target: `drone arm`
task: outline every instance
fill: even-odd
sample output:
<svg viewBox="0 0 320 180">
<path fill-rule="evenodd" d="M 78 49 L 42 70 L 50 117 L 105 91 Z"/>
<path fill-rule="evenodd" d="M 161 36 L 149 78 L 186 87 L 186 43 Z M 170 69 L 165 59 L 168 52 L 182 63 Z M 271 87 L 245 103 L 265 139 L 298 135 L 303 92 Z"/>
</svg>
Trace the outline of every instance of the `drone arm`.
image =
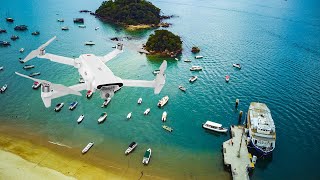
<svg viewBox="0 0 320 180">
<path fill-rule="evenodd" d="M 115 57 L 119 54 L 123 52 L 123 44 L 119 43 L 116 45 L 116 49 L 102 57 L 100 57 L 101 61 L 105 63 L 109 61 Z"/>
<path fill-rule="evenodd" d="M 155 81 L 151 81 L 139 80 L 123 80 L 123 84 L 124 86 L 133 87 L 148 87 L 153 88 L 155 84 Z"/>
<path fill-rule="evenodd" d="M 50 59 L 48 60 L 59 63 L 68 65 L 73 66 L 75 66 L 75 62 L 74 59 L 62 56 L 52 54 L 48 53 L 47 53 L 43 55 L 39 55 L 38 58 Z"/>
</svg>

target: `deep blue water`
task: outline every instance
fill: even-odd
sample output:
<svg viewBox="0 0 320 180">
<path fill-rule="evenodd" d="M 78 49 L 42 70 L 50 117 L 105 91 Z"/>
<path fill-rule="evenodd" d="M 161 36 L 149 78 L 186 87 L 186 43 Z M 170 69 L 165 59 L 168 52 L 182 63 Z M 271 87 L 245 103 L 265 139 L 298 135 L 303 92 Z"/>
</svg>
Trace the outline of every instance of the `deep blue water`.
<svg viewBox="0 0 320 180">
<path fill-rule="evenodd" d="M 37 67 L 30 71 L 23 70 L 18 58 L 23 57 L 56 34 L 58 40 L 47 47 L 47 52 L 65 56 L 76 57 L 83 53 L 93 53 L 97 55 L 103 55 L 112 50 L 113 43 L 107 39 L 116 36 L 132 36 L 134 44 L 144 43 L 153 30 L 131 33 L 102 22 L 88 14 L 80 14 L 77 10 L 84 9 L 95 10 L 102 1 L 69 0 L 41 1 L 12 0 L 0 2 L 0 27 L 7 30 L 8 34 L 0 34 L 0 40 L 10 41 L 12 45 L 8 47 L 0 47 L 0 65 L 6 69 L 0 73 L 0 85 L 8 83 L 8 90 L 0 96 L 0 122 L 29 129 L 36 133 L 43 135 L 52 141 L 57 141 L 79 149 L 86 145 L 88 141 L 95 141 L 97 145 L 93 151 L 106 152 L 107 159 L 122 164 L 128 163 L 122 152 L 132 140 L 139 142 L 139 150 L 132 155 L 130 160 L 134 168 L 143 169 L 151 173 L 165 171 L 166 176 L 179 172 L 175 177 L 206 179 L 217 177 L 229 178 L 229 173 L 223 171 L 221 145 L 230 136 L 211 134 L 203 131 L 200 124 L 209 119 L 227 126 L 238 123 L 237 118 L 240 109 L 246 112 L 250 102 L 258 101 L 266 103 L 270 109 L 276 125 L 277 141 L 272 161 L 259 160 L 252 179 L 319 179 L 317 164 L 319 160 L 320 126 L 319 120 L 320 98 L 320 40 L 320 3 L 316 1 L 280 0 L 263 1 L 259 0 L 250 1 L 246 0 L 230 1 L 217 0 L 151 1 L 167 15 L 173 14 L 179 16 L 169 20 L 173 25 L 168 29 L 182 37 L 184 50 L 181 59 L 192 59 L 193 63 L 178 62 L 168 59 L 167 79 L 165 87 L 159 95 L 153 95 L 153 89 L 133 88 L 123 88 L 115 95 L 110 104 L 104 111 L 100 107 L 102 101 L 96 93 L 90 101 L 82 97 L 68 96 L 53 100 L 53 105 L 60 102 L 71 103 L 74 99 L 80 102 L 76 110 L 72 112 L 65 107 L 60 113 L 54 113 L 52 108 L 46 109 L 41 102 L 40 93 L 31 89 L 32 82 L 14 75 L 14 71 L 25 73 L 33 71 L 41 71 L 39 78 L 67 85 L 72 85 L 78 82 L 78 72 L 73 68 L 41 59 L 33 60 L 29 62 Z M 162 59 L 151 59 L 128 48 L 125 52 L 107 64 L 117 76 L 127 79 L 153 79 L 152 71 L 160 66 Z M 174 132 L 170 134 L 163 131 L 161 119 L 162 110 L 156 107 L 157 101 L 165 95 L 169 95 L 170 101 L 164 108 L 168 113 L 168 120 L 166 124 L 174 128 Z M 140 161 L 146 147 L 153 147 L 153 160 L 149 167 L 142 167 Z M 195 60 L 189 49 L 194 45 L 199 46 L 204 59 Z M 96 120 L 102 111 L 108 112 L 108 121 L 98 127 Z M 76 17 L 84 17 L 87 28 L 78 28 L 71 20 Z M 14 32 L 13 27 L 19 24 L 29 25 L 29 30 L 25 32 Z M 190 65 L 200 65 L 205 68 L 202 72 L 189 72 Z M 74 123 L 82 112 L 87 116 L 81 126 Z M 188 79 L 194 73 L 200 77 L 194 84 L 189 84 Z M 84 41 L 94 40 L 97 44 L 92 47 L 83 46 Z M 4 20 L 8 15 L 17 20 L 11 25 Z M 145 117 L 141 114 L 147 107 L 151 107 L 150 116 Z M 20 35 L 20 39 L 13 42 L 9 39 L 12 34 Z M 177 87 L 181 84 L 187 88 L 187 93 L 182 93 Z M 239 70 L 233 68 L 232 63 L 240 63 L 243 68 Z M 129 122 L 125 118 L 127 113 L 133 111 L 133 117 Z M 240 105 L 237 111 L 234 106 L 236 98 L 240 98 Z M 67 32 L 60 31 L 60 27 L 67 25 L 71 29 Z M 139 97 L 143 97 L 143 105 L 137 106 L 136 101 Z M 40 30 L 40 36 L 31 36 L 31 31 Z M 226 84 L 224 78 L 227 74 L 231 76 L 230 82 Z M 64 24 L 55 21 L 59 18 L 65 18 Z M 18 53 L 21 47 L 26 48 L 23 54 Z M 97 26 L 101 28 L 97 31 L 93 30 Z"/>
</svg>

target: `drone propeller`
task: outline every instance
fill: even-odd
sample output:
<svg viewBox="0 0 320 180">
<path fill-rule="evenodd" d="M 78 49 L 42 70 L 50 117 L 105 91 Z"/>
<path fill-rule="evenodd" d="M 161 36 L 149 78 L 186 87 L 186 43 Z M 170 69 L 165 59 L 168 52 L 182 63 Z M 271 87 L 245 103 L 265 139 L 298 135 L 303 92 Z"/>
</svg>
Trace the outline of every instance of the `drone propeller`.
<svg viewBox="0 0 320 180">
<path fill-rule="evenodd" d="M 47 46 L 57 37 L 55 36 L 48 41 L 42 45 L 38 48 L 32 51 L 25 57 L 23 61 L 24 63 L 40 55 L 41 55 L 41 51 L 43 51 L 46 47 Z"/>
</svg>

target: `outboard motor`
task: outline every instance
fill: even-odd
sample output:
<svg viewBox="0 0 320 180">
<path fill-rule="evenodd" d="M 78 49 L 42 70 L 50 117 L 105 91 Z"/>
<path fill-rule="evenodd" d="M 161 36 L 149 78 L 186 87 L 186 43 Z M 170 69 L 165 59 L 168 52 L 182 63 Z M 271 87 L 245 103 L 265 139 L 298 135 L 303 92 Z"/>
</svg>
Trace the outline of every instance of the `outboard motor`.
<svg viewBox="0 0 320 180">
<path fill-rule="evenodd" d="M 100 95 L 102 99 L 112 98 L 114 95 L 114 91 L 117 89 L 118 85 L 112 85 L 108 86 L 102 86 L 100 90 Z"/>
</svg>

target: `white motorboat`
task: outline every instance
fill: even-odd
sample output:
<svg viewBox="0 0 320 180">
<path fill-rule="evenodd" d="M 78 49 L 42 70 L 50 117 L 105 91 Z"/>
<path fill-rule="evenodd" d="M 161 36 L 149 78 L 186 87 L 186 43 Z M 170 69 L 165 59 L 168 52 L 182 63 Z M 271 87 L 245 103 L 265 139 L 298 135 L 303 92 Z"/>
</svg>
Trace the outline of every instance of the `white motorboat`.
<svg viewBox="0 0 320 180">
<path fill-rule="evenodd" d="M 125 155 L 127 155 L 133 151 L 137 146 L 138 144 L 136 142 L 132 142 L 126 150 L 125 153 Z"/>
<path fill-rule="evenodd" d="M 0 68 L 0 70 L 1 72 L 4 68 L 2 65 Z"/>
<path fill-rule="evenodd" d="M 74 102 L 72 102 L 69 107 L 69 110 L 74 110 L 78 104 L 78 102 L 76 101 Z"/>
<path fill-rule="evenodd" d="M 54 109 L 56 112 L 60 111 L 64 105 L 64 103 L 60 103 L 56 105 Z"/>
<path fill-rule="evenodd" d="M 185 59 L 184 62 L 193 62 L 191 60 L 187 59 Z"/>
<path fill-rule="evenodd" d="M 95 30 L 98 30 L 99 28 L 100 27 L 96 27 Z"/>
<path fill-rule="evenodd" d="M 179 87 L 178 87 L 181 91 L 186 92 L 186 88 L 180 85 Z"/>
<path fill-rule="evenodd" d="M 58 22 L 64 22 L 64 19 L 57 19 Z"/>
<path fill-rule="evenodd" d="M 78 25 L 79 28 L 86 28 L 86 26 L 84 25 Z"/>
<path fill-rule="evenodd" d="M 98 123 L 101 123 L 105 121 L 107 117 L 107 113 L 105 112 L 101 114 L 98 120 Z"/>
<path fill-rule="evenodd" d="M 22 68 L 25 69 L 30 69 L 36 67 L 33 65 L 26 65 Z"/>
<path fill-rule="evenodd" d="M 96 44 L 92 41 L 89 41 L 85 42 L 85 45 L 88 45 L 91 46 Z"/>
<path fill-rule="evenodd" d="M 93 93 L 93 91 L 89 90 L 88 90 L 86 94 L 86 96 L 88 99 L 92 97 Z"/>
<path fill-rule="evenodd" d="M 110 104 L 111 98 L 110 97 L 106 99 L 101 106 L 101 108 L 103 108 L 107 106 L 108 106 L 109 102 Z"/>
<path fill-rule="evenodd" d="M 38 89 L 41 85 L 42 84 L 38 82 L 34 82 L 32 86 L 33 89 Z"/>
<path fill-rule="evenodd" d="M 64 30 L 65 31 L 70 29 L 66 26 L 62 27 L 61 26 L 61 30 Z"/>
<path fill-rule="evenodd" d="M 190 71 L 201 71 L 202 69 L 202 67 L 200 66 L 192 66 L 190 69 Z"/>
<path fill-rule="evenodd" d="M 82 150 L 82 154 L 83 154 L 87 153 L 94 144 L 94 142 L 92 142 L 88 143 L 88 145 Z"/>
<path fill-rule="evenodd" d="M 159 101 L 157 105 L 158 107 L 162 107 L 168 102 L 169 98 L 170 97 L 166 96 L 164 97 L 160 100 Z"/>
<path fill-rule="evenodd" d="M 127 119 L 130 119 L 132 115 L 132 112 L 130 112 L 129 114 L 128 112 Z"/>
<path fill-rule="evenodd" d="M 226 75 L 225 80 L 227 82 L 229 82 L 230 78 L 230 76 L 228 75 Z"/>
<path fill-rule="evenodd" d="M 140 104 L 142 103 L 142 98 L 139 98 L 137 103 Z"/>
<path fill-rule="evenodd" d="M 21 53 L 24 52 L 24 48 L 22 48 L 18 51 Z"/>
<path fill-rule="evenodd" d="M 223 128 L 222 125 L 211 121 L 208 121 L 202 125 L 203 128 L 214 131 L 219 132 L 227 132 L 228 130 L 227 128 Z"/>
<path fill-rule="evenodd" d="M 162 115 L 162 121 L 165 122 L 167 117 L 167 112 L 165 110 Z"/>
<path fill-rule="evenodd" d="M 160 70 L 158 69 L 156 70 L 154 70 L 153 73 L 155 75 L 159 74 Z"/>
<path fill-rule="evenodd" d="M 77 120 L 78 125 L 79 124 L 83 121 L 84 117 L 84 115 L 81 115 Z"/>
<path fill-rule="evenodd" d="M 177 61 L 179 61 L 179 59 L 177 58 L 174 59 Z"/>
<path fill-rule="evenodd" d="M 1 93 L 5 92 L 7 88 L 7 84 L 5 84 L 5 85 L 1 87 L 0 91 Z"/>
<path fill-rule="evenodd" d="M 192 76 L 189 80 L 189 82 L 193 82 L 197 80 L 198 77 L 196 76 Z"/>
<path fill-rule="evenodd" d="M 30 73 L 29 77 L 32 77 L 40 75 L 40 72 L 32 72 L 34 73 Z"/>
<path fill-rule="evenodd" d="M 200 59 L 204 57 L 200 55 L 199 55 L 194 57 L 197 59 Z"/>
<path fill-rule="evenodd" d="M 163 124 L 162 128 L 170 132 L 174 131 L 173 130 L 171 127 L 164 125 Z"/>
<path fill-rule="evenodd" d="M 262 103 L 255 102 L 251 102 L 248 110 L 247 117 L 247 125 L 249 132 L 250 143 L 248 144 L 252 147 L 253 145 L 254 149 L 258 152 L 258 155 L 268 155 L 272 153 L 275 147 L 276 138 L 276 134 L 275 125 L 269 109 L 266 104 Z"/>
<path fill-rule="evenodd" d="M 151 151 L 152 153 L 151 148 L 150 148 L 148 149 L 147 149 L 144 155 L 142 162 L 143 164 L 148 165 L 150 161 L 151 155 Z"/>
<path fill-rule="evenodd" d="M 239 64 L 233 64 L 233 67 L 235 67 L 239 69 L 241 69 L 241 65 Z"/>
<path fill-rule="evenodd" d="M 144 115 L 148 115 L 150 111 L 150 108 L 149 108 L 144 111 Z"/>
</svg>

